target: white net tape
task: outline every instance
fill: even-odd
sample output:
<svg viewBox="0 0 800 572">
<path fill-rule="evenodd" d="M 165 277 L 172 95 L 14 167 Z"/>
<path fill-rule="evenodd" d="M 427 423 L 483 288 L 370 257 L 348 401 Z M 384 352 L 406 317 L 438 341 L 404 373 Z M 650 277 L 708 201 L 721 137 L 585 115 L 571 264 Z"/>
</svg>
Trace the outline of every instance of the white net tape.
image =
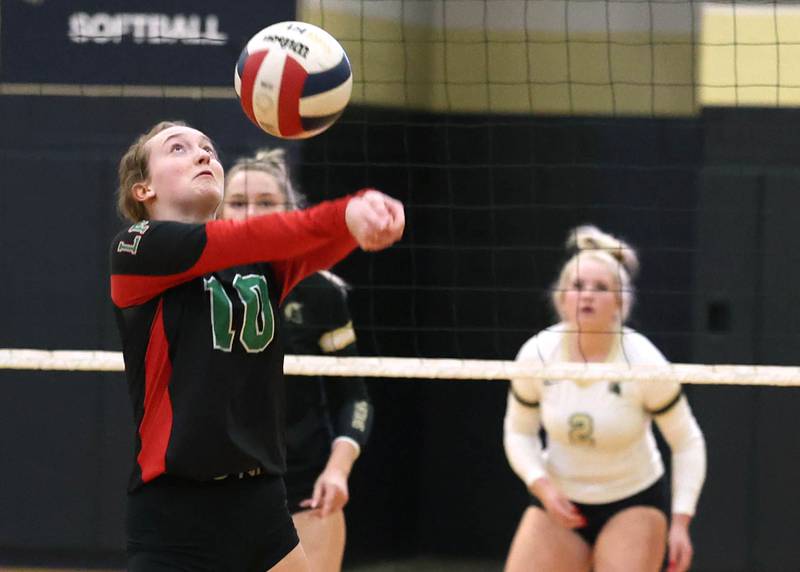
<svg viewBox="0 0 800 572">
<path fill-rule="evenodd" d="M 791 386 L 800 385 L 800 367 L 731 365 L 671 364 L 660 366 L 627 366 L 615 364 L 576 363 L 542 366 L 511 361 L 376 357 L 359 357 L 343 358 L 303 355 L 286 355 L 284 373 L 295 375 L 355 376 L 389 378 L 470 380 L 507 380 L 511 378 L 570 379 L 578 381 L 599 381 L 612 379 L 618 381 L 676 381 L 687 384 L 756 385 Z M 28 370 L 120 372 L 125 368 L 120 352 L 16 349 L 0 349 L 0 369 Z"/>
</svg>

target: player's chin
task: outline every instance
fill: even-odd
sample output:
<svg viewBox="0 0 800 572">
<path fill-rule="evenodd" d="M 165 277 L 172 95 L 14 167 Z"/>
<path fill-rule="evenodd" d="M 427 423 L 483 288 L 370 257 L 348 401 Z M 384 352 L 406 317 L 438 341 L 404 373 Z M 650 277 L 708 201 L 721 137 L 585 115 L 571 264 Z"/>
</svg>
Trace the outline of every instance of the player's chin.
<svg viewBox="0 0 800 572">
<path fill-rule="evenodd" d="M 614 324 L 593 313 L 592 315 L 583 315 L 579 316 L 578 323 L 580 330 L 586 333 L 606 333 L 614 330 Z"/>
<path fill-rule="evenodd" d="M 197 199 L 202 201 L 204 205 L 208 206 L 210 209 L 215 210 L 219 207 L 222 201 L 223 195 L 221 187 L 214 182 L 209 181 L 208 183 L 199 185 L 196 188 Z"/>
</svg>

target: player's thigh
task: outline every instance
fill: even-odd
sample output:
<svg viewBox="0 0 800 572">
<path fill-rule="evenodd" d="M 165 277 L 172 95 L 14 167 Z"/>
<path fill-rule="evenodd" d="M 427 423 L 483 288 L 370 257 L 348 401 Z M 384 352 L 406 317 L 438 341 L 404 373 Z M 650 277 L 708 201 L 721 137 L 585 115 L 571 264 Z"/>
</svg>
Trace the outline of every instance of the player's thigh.
<svg viewBox="0 0 800 572">
<path fill-rule="evenodd" d="M 647 506 L 635 506 L 623 510 L 612 517 L 601 530 L 594 547 L 595 572 L 624 572 L 635 570 L 644 572 L 660 570 L 666 548 L 667 530 L 667 517 L 661 510 Z"/>
<path fill-rule="evenodd" d="M 343 510 L 336 511 L 324 517 L 319 516 L 319 511 L 306 510 L 292 515 L 293 520 L 311 569 L 315 572 L 338 572 L 341 568 L 346 537 L 346 527 Z"/>
<path fill-rule="evenodd" d="M 268 572 L 310 572 L 311 570 L 303 549 L 301 544 L 298 544 L 295 548 L 290 551 L 287 555 L 274 566 L 270 568 Z"/>
<path fill-rule="evenodd" d="M 512 542 L 504 572 L 586 572 L 590 571 L 591 550 L 584 540 L 576 533 L 561 526 L 551 519 L 544 510 L 538 507 L 529 507 L 523 515 Z"/>
</svg>

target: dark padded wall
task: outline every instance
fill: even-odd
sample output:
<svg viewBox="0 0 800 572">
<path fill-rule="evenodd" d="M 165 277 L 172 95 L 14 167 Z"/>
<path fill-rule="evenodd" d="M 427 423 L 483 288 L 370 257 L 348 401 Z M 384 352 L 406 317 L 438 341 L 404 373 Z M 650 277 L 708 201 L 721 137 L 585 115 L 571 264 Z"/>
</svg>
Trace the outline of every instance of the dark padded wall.
<svg viewBox="0 0 800 572">
<path fill-rule="evenodd" d="M 693 359 L 698 362 L 789 365 L 797 365 L 798 309 L 794 301 L 800 285 L 797 231 L 798 189 L 800 173 L 795 164 L 800 149 L 795 136 L 800 115 L 794 110 L 708 110 L 703 116 L 705 159 L 698 186 L 697 254 L 695 260 L 695 304 L 693 312 Z M 800 557 L 794 545 L 786 518 L 800 509 L 800 498 L 796 486 L 798 443 L 791 435 L 800 403 L 796 390 L 783 388 L 702 388 L 693 389 L 694 403 L 709 442 L 709 476 L 703 499 L 703 510 L 694 527 L 708 570 L 792 570 L 800 568 Z"/>
</svg>

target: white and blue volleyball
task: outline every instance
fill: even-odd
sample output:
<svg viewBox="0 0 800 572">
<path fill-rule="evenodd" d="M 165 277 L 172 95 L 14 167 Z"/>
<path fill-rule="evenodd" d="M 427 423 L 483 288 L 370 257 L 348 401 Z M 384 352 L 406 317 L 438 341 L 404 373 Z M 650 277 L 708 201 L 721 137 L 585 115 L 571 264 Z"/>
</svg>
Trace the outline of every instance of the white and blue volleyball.
<svg viewBox="0 0 800 572">
<path fill-rule="evenodd" d="M 317 26 L 301 22 L 289 21 L 274 24 L 263 29 L 250 39 L 240 55 L 234 74 L 234 85 L 245 113 L 253 122 L 269 134 L 286 139 L 304 139 L 321 133 L 336 121 L 349 102 L 352 90 L 352 70 L 345 51 L 335 38 Z"/>
</svg>

